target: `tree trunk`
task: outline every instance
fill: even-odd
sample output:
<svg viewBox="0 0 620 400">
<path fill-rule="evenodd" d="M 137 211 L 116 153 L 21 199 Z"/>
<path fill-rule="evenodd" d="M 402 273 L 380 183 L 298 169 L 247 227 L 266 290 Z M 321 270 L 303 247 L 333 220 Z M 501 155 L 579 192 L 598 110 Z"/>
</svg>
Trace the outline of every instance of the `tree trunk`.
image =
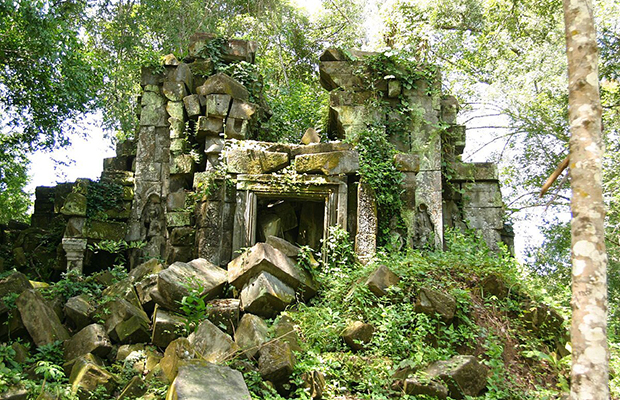
<svg viewBox="0 0 620 400">
<path fill-rule="evenodd" d="M 607 318 L 607 260 L 604 237 L 605 206 L 603 201 L 601 168 L 603 152 L 601 133 L 601 110 L 598 80 L 598 54 L 591 0 L 564 0 L 565 27 L 567 47 L 569 90 L 569 118 L 571 134 L 570 145 L 570 169 L 572 196 L 571 208 L 572 212 L 571 232 L 572 242 L 572 307 L 573 313 L 571 330 L 572 354 L 571 387 L 571 400 L 609 400 L 608 373 Z"/>
</svg>

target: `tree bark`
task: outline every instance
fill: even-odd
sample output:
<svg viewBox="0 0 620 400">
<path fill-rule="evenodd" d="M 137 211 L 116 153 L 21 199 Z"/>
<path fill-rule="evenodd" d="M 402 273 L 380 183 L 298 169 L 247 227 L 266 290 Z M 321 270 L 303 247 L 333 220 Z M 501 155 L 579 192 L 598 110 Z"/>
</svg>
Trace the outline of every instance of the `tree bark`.
<svg viewBox="0 0 620 400">
<path fill-rule="evenodd" d="M 571 230 L 572 268 L 572 308 L 573 312 L 571 330 L 572 354 L 571 385 L 570 400 L 609 400 L 609 379 L 608 366 L 609 354 L 607 342 L 607 259 L 604 237 L 605 208 L 602 190 L 602 166 L 603 146 L 601 134 L 601 110 L 598 79 L 598 54 L 591 0 L 563 0 L 567 49 L 569 89 L 570 156 L 570 169 L 572 196 L 571 206 L 572 214 Z"/>
</svg>

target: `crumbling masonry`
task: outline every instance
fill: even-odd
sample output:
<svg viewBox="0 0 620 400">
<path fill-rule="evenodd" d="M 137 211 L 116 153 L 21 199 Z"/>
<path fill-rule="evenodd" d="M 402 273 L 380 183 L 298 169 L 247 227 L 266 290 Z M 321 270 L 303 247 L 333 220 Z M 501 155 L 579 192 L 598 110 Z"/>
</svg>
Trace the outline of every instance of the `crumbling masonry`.
<svg viewBox="0 0 620 400">
<path fill-rule="evenodd" d="M 214 73 L 213 64 L 206 54 L 212 35 L 198 34 L 192 38 L 189 57 L 181 62 L 171 55 L 166 57 L 162 70 L 142 70 L 138 134 L 135 140 L 118 144 L 116 157 L 105 160 L 101 181 L 119 184 L 123 189 L 122 209 L 106 210 L 106 218 L 93 219 L 87 216 L 85 196 L 73 188 L 80 185 L 88 187 L 88 180 L 52 188 L 38 187 L 32 226 L 44 227 L 60 214 L 67 221 L 63 242 L 68 269 L 82 270 L 82 263 L 93 264 L 85 244 L 105 240 L 143 241 L 147 246 L 134 252 L 134 266 L 142 256 L 164 259 L 167 263 L 203 258 L 216 265 L 225 266 L 243 249 L 276 237 L 297 245 L 307 245 L 317 250 L 332 225 L 347 229 L 355 241 L 356 251 L 362 261 L 373 256 L 377 241 L 377 211 L 372 192 L 358 177 L 359 155 L 348 140 L 375 123 L 396 118 L 396 99 L 404 96 L 410 104 L 417 104 L 418 116 L 407 120 L 410 126 L 400 135 L 389 138 L 399 152 L 394 159 L 397 169 L 403 174 L 402 201 L 406 231 L 394 231 L 395 241 L 401 246 L 442 246 L 446 227 L 478 229 L 491 249 L 496 249 L 499 242 L 512 240 L 504 225 L 502 202 L 495 165 L 488 163 L 463 163 L 459 161 L 465 142 L 465 128 L 456 124 L 458 105 L 454 97 L 441 94 L 440 77 L 436 76 L 432 87 L 423 79 L 409 89 L 391 77 L 373 82 L 357 72 L 363 60 L 373 53 L 327 49 L 320 58 L 320 82 L 330 95 L 328 141 L 310 130 L 303 138 L 303 145 L 252 141 L 270 111 L 240 83 L 224 73 Z M 256 45 L 249 41 L 229 40 L 223 46 L 222 59 L 223 63 L 254 62 Z M 367 99 L 380 96 L 395 108 L 373 108 Z"/>
</svg>

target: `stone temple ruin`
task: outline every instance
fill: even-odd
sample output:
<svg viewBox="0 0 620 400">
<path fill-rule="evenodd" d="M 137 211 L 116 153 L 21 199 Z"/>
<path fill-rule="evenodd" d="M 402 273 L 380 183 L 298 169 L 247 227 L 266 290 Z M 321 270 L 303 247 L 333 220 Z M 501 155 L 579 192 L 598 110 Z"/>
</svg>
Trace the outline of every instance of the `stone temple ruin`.
<svg viewBox="0 0 620 400">
<path fill-rule="evenodd" d="M 361 260 L 373 257 L 377 241 L 377 214 L 372 192 L 359 178 L 359 154 L 348 141 L 371 124 L 396 118 L 389 109 L 374 107 L 367 99 L 381 97 L 396 108 L 397 98 L 402 97 L 422 110 L 423 121 L 414 121 L 404 137 L 395 135 L 389 139 L 399 152 L 393 161 L 404 177 L 402 191 L 409 238 L 404 247 L 431 243 L 441 248 L 445 227 L 478 229 L 491 249 L 496 249 L 499 242 L 511 243 L 510 232 L 505 228 L 496 165 L 489 163 L 463 163 L 458 160 L 465 144 L 465 128 L 455 123 L 459 105 L 454 97 L 441 94 L 439 75 L 435 80 L 436 90 L 429 90 L 428 83 L 420 80 L 414 88 L 405 89 L 398 80 L 387 79 L 371 82 L 358 72 L 361 61 L 373 53 L 327 49 L 320 58 L 320 83 L 330 94 L 328 137 L 336 140 L 323 141 L 311 132 L 303 137 L 303 144 L 271 143 L 252 140 L 270 111 L 256 98 L 252 103 L 247 88 L 228 75 L 213 72 L 213 63 L 203 55 L 212 36 L 197 33 L 192 39 L 189 58 L 182 63 L 172 56 L 165 58 L 163 71 L 142 70 L 138 138 L 117 144 L 117 156 L 105 160 L 101 181 L 121 185 L 123 203 L 103 212 L 106 218 L 88 218 L 86 197 L 89 181 L 37 188 L 32 227 L 44 227 L 61 214 L 67 223 L 62 243 L 69 269 L 81 269 L 84 262 L 92 264 L 85 244 L 102 240 L 144 241 L 147 247 L 134 252 L 134 262 L 141 256 L 161 258 L 168 263 L 203 258 L 217 265 L 226 266 L 240 250 L 268 240 L 272 236 L 317 250 L 331 226 L 341 226 L 354 237 L 356 251 Z M 255 46 L 251 41 L 231 40 L 225 43 L 222 59 L 225 63 L 254 62 Z"/>
<path fill-rule="evenodd" d="M 333 226 L 345 229 L 355 241 L 355 252 L 362 263 L 372 258 L 377 248 L 379 217 L 373 190 L 359 177 L 360 158 L 354 138 L 371 125 L 384 125 L 394 119 L 405 125 L 402 133 L 388 138 L 398 151 L 392 162 L 403 177 L 400 189 L 403 209 L 399 211 L 406 226 L 389 233 L 400 248 L 429 246 L 441 249 L 446 228 L 477 229 L 491 249 L 497 249 L 500 242 L 511 244 L 512 237 L 504 222 L 496 165 L 488 163 L 464 163 L 459 160 L 465 144 L 465 127 L 456 124 L 458 105 L 455 98 L 441 94 L 440 76 L 406 85 L 390 75 L 377 80 L 363 70 L 363 61 L 374 53 L 328 49 L 320 57 L 320 81 L 330 95 L 328 130 L 322 138 L 310 128 L 298 144 L 253 141 L 271 115 L 262 97 L 225 73 L 216 72 L 207 52 L 214 37 L 206 34 L 193 35 L 188 57 L 181 62 L 172 55 L 165 57 L 162 69 L 143 69 L 141 79 L 143 91 L 139 101 L 139 127 L 135 140 L 118 143 L 114 158 L 105 159 L 100 181 L 81 180 L 52 187 L 38 187 L 30 227 L 14 226 L 13 254 L 16 266 L 25 269 L 34 261 L 53 260 L 51 269 L 89 274 L 113 265 L 113 250 L 96 251 L 116 242 L 116 252 L 124 252 L 130 267 L 130 277 L 106 289 L 104 296 L 123 295 L 107 307 L 111 310 L 104 325 L 91 324 L 84 296 L 71 297 L 64 307 L 67 321 L 78 332 L 72 339 L 59 321 L 54 329 L 32 329 L 36 345 L 67 338 L 66 360 L 87 352 L 104 356 L 110 346 L 81 349 L 92 335 L 121 344 L 145 342 L 164 348 L 176 339 L 180 317 L 174 315 L 192 283 L 219 314 L 234 339 L 206 320 L 188 338 L 191 348 L 208 361 L 217 362 L 244 345 L 243 330 L 258 326 L 251 318 L 273 317 L 299 298 L 310 298 L 318 289 L 310 274 L 295 263 L 302 245 L 318 251 Z M 245 40 L 223 41 L 220 63 L 255 62 L 255 45 Z M 37 240 L 46 232 L 57 232 L 58 249 L 43 253 Z M 401 100 L 416 106 L 410 119 L 397 112 Z M 379 274 L 389 287 L 397 277 L 384 272 Z M 377 107 L 371 99 L 382 99 L 386 107 Z M 29 312 L 21 315 L 29 332 Z M 30 286 L 26 278 L 22 277 L 23 291 Z M 165 364 L 168 349 L 160 367 L 168 374 Z M 44 303 L 33 291 L 33 302 Z M 218 298 L 232 292 L 236 298 Z M 226 284 L 236 289 L 224 292 Z M 246 313 L 239 323 L 240 310 Z M 20 330 L 18 326 L 1 329 Z"/>
</svg>

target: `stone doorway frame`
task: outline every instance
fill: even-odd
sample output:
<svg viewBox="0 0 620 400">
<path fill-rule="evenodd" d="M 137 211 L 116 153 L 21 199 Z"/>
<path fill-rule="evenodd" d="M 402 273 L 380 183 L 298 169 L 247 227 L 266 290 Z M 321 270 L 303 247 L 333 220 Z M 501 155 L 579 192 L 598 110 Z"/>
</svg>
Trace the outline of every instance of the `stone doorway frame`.
<svg viewBox="0 0 620 400">
<path fill-rule="evenodd" d="M 258 197 L 262 198 L 320 202 L 324 202 L 324 223 L 323 240 L 327 237 L 330 226 L 339 226 L 346 230 L 347 224 L 347 200 L 348 190 L 346 176 L 340 177 L 321 177 L 300 175 L 295 175 L 293 179 L 286 175 L 265 174 L 259 175 L 253 175 L 239 174 L 237 178 L 236 207 L 234 217 L 232 245 L 233 256 L 242 249 L 256 244 L 257 210 Z"/>
</svg>

